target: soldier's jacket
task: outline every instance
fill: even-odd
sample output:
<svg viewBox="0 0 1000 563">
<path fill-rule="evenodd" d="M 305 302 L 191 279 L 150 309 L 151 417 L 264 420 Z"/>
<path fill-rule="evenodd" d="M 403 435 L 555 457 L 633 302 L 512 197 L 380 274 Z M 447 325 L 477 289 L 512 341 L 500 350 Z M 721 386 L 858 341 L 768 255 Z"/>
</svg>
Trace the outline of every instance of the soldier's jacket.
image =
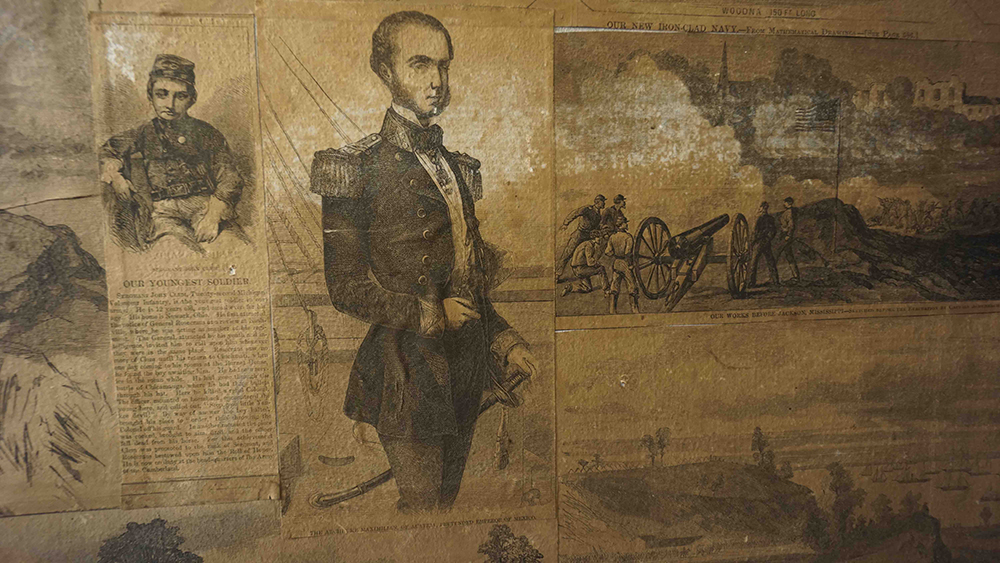
<svg viewBox="0 0 1000 563">
<path fill-rule="evenodd" d="M 235 207 L 241 195 L 243 184 L 225 137 L 208 123 L 192 117 L 187 117 L 168 122 L 156 118 L 137 127 L 112 137 L 101 147 L 99 154 L 100 160 L 115 159 L 122 163 L 121 174 L 131 182 L 139 193 L 154 202 L 165 199 L 205 194 L 212 195 L 227 205 L 221 220 L 229 220 L 235 218 Z"/>
<path fill-rule="evenodd" d="M 524 341 L 494 309 L 487 293 L 498 268 L 498 256 L 481 240 L 474 206 L 482 191 L 478 160 L 441 149 L 456 178 L 473 247 L 467 282 L 459 288 L 449 284 L 455 256 L 447 203 L 410 148 L 415 126 L 389 109 L 380 133 L 343 148 L 316 152 L 312 167 L 311 189 L 323 197 L 323 225 L 326 281 L 334 307 L 372 325 L 356 356 L 350 378 L 344 409 L 349 418 L 374 425 L 380 434 L 413 437 L 452 435 L 474 423 L 484 389 L 500 380 L 507 351 Z M 439 332 L 429 328 L 428 320 L 442 314 L 441 300 L 452 295 L 472 299 L 482 319 L 468 322 L 460 330 Z"/>
</svg>

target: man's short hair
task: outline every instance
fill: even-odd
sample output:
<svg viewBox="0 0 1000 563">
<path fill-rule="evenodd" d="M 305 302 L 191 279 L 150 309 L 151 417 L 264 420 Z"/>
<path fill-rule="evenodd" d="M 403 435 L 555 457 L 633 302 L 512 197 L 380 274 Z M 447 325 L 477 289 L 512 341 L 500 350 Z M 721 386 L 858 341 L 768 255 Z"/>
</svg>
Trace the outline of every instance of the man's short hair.
<svg viewBox="0 0 1000 563">
<path fill-rule="evenodd" d="M 769 208 L 769 206 L 768 202 L 764 201 L 765 202 L 761 202 L 760 207 L 765 208 Z"/>
<path fill-rule="evenodd" d="M 599 201 L 606 201 L 606 197 L 603 194 L 599 194 L 595 196 L 594 201 L 595 203 Z"/>
<path fill-rule="evenodd" d="M 402 11 L 390 15 L 383 19 L 372 35 L 372 49 L 370 57 L 370 67 L 379 77 L 379 66 L 384 63 L 391 68 L 391 59 L 396 47 L 395 40 L 395 35 L 402 26 L 409 24 L 423 25 L 444 33 L 448 47 L 449 58 L 453 58 L 453 46 L 449 32 L 441 22 L 432 16 L 416 11 Z"/>
<path fill-rule="evenodd" d="M 794 204 L 794 199 L 791 197 L 787 197 L 783 200 L 785 203 Z"/>
<path fill-rule="evenodd" d="M 624 195 L 620 194 L 616 195 L 613 201 L 615 203 L 623 203 L 626 199 Z"/>
</svg>

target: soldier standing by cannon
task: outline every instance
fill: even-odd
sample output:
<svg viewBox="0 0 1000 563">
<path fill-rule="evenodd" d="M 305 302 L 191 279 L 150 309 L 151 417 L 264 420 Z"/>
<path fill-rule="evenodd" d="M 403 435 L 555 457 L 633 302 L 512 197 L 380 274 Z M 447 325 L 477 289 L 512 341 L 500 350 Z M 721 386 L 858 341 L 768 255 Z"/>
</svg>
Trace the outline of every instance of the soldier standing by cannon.
<svg viewBox="0 0 1000 563">
<path fill-rule="evenodd" d="M 624 281 L 629 294 L 632 313 L 638 313 L 638 287 L 633 269 L 633 255 L 634 239 L 628 231 L 628 219 L 623 215 L 618 218 L 617 232 L 610 236 L 605 253 L 612 258 L 610 278 L 611 282 L 605 291 L 610 297 L 609 310 L 611 314 L 617 314 L 617 304 L 622 282 Z"/>
<path fill-rule="evenodd" d="M 555 279 L 558 284 L 561 280 L 562 272 L 571 259 L 580 243 L 599 236 L 602 218 L 601 211 L 605 206 L 606 200 L 605 195 L 599 194 L 594 198 L 593 205 L 580 207 L 570 213 L 562 223 L 561 229 L 567 228 L 571 223 L 579 218 L 577 230 L 572 233 L 555 266 Z"/>
<path fill-rule="evenodd" d="M 748 286 L 753 288 L 756 284 L 757 273 L 760 259 L 765 258 L 771 282 L 776 286 L 780 286 L 776 259 L 772 251 L 772 243 L 777 233 L 777 224 L 773 216 L 769 214 L 769 205 L 766 201 L 761 203 L 758 212 L 758 217 L 755 224 L 752 237 L 751 260 L 751 270 L 748 279 Z"/>
<path fill-rule="evenodd" d="M 794 199 L 791 197 L 786 197 L 783 201 L 785 209 L 779 216 L 779 221 L 781 229 L 781 245 L 777 252 L 777 258 L 785 257 L 789 263 L 792 270 L 792 275 L 791 280 L 795 282 L 799 281 L 800 275 L 794 252 L 794 247 L 796 240 L 794 237 L 797 224 L 797 215 L 798 211 L 794 204 Z"/>
</svg>

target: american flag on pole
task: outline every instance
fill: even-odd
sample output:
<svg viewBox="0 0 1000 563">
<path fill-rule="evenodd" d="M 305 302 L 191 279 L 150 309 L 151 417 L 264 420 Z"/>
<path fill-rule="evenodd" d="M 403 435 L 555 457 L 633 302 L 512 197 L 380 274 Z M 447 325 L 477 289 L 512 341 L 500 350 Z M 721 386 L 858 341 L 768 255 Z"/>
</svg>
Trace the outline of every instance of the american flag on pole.
<svg viewBox="0 0 1000 563">
<path fill-rule="evenodd" d="M 800 108 L 795 111 L 795 129 L 797 132 L 812 131 L 835 132 L 836 128 L 837 119 L 840 109 L 840 99 L 835 99 L 830 101 L 818 103 L 808 108 Z"/>
</svg>

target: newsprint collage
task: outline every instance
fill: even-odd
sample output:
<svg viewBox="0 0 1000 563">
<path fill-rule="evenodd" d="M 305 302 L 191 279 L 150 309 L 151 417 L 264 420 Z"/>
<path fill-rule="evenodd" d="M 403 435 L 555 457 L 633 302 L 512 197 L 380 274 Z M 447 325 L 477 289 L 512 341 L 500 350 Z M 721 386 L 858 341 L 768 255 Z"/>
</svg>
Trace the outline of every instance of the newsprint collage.
<svg viewBox="0 0 1000 563">
<path fill-rule="evenodd" d="M 739 563 L 988 563 L 1000 561 L 1000 5 L 990 0 L 399 0 L 0 0 L 0 563 L 408 563 Z"/>
</svg>

